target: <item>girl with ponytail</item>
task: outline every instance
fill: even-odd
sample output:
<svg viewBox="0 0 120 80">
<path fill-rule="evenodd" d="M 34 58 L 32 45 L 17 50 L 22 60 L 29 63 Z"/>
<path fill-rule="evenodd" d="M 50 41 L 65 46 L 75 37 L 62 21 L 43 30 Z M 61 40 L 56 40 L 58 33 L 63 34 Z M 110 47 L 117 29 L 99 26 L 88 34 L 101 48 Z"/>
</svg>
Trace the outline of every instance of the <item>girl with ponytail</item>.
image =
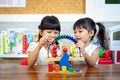
<svg viewBox="0 0 120 80">
<path fill-rule="evenodd" d="M 85 62 L 83 62 L 89 65 L 92 66 L 96 65 L 99 57 L 99 52 L 101 47 L 105 49 L 108 49 L 106 36 L 105 33 L 105 28 L 103 24 L 99 23 L 94 23 L 96 22 L 92 19 L 87 17 L 86 18 L 82 18 L 76 21 L 73 26 L 74 36 L 77 40 L 78 42 L 76 43 L 76 47 L 81 49 L 80 50 L 80 51 L 85 58 Z M 96 41 L 98 42 L 95 42 Z"/>
</svg>

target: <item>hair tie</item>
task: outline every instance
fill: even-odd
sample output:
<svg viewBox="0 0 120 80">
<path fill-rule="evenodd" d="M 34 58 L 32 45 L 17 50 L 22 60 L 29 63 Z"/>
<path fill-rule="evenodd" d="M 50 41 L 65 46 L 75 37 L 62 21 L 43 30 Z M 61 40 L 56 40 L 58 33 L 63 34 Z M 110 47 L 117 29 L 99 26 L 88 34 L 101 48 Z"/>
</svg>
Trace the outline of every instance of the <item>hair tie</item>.
<svg viewBox="0 0 120 80">
<path fill-rule="evenodd" d="M 96 28 L 96 32 L 93 39 L 93 43 L 96 45 L 99 45 L 100 44 L 97 38 L 97 35 L 99 31 L 99 26 L 96 24 L 95 23 Z"/>
<path fill-rule="evenodd" d="M 95 37 L 98 33 L 99 31 L 99 27 L 96 23 L 95 27 L 96 25 L 96 30 Z"/>
</svg>

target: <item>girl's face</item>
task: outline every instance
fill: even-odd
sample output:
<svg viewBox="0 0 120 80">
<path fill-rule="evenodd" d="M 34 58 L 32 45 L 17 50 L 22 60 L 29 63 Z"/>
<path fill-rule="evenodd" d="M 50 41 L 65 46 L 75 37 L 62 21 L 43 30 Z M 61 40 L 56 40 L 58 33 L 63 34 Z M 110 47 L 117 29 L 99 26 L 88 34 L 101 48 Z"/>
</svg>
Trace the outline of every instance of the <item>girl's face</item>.
<svg viewBox="0 0 120 80">
<path fill-rule="evenodd" d="M 89 31 L 89 33 L 87 30 L 83 28 L 76 28 L 74 31 L 74 36 L 78 41 L 81 40 L 84 44 L 85 42 L 85 44 L 90 42 L 93 35 L 93 31 Z"/>
<path fill-rule="evenodd" d="M 48 38 L 48 41 L 51 42 L 53 41 L 55 37 L 59 36 L 60 32 L 57 30 L 43 30 L 42 32 L 41 30 L 41 35 Z"/>
</svg>

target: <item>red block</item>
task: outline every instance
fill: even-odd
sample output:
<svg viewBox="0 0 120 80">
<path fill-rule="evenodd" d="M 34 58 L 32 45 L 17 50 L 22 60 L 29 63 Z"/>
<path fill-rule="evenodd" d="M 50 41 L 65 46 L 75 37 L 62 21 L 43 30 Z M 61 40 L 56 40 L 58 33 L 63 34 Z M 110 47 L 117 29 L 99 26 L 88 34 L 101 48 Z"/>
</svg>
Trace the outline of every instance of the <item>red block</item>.
<svg viewBox="0 0 120 80">
<path fill-rule="evenodd" d="M 113 63 L 112 59 L 108 58 L 99 58 L 98 64 L 113 64 Z"/>
<path fill-rule="evenodd" d="M 52 72 L 53 70 L 53 65 L 54 64 L 50 63 L 48 65 L 48 72 Z"/>
<path fill-rule="evenodd" d="M 110 57 L 111 53 L 111 51 L 109 50 L 105 50 L 103 54 L 103 57 L 106 58 Z"/>
<path fill-rule="evenodd" d="M 21 65 L 28 65 L 28 59 L 26 57 L 25 59 L 21 59 L 20 62 Z"/>
</svg>

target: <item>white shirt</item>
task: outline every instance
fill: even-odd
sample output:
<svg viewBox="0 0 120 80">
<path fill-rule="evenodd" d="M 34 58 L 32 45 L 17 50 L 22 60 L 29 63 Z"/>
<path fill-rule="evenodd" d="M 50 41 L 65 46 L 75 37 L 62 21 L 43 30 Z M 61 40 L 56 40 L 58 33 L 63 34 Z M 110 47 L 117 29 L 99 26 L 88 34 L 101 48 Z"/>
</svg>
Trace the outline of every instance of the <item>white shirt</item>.
<svg viewBox="0 0 120 80">
<path fill-rule="evenodd" d="M 92 56 L 92 54 L 98 46 L 99 45 L 95 45 L 92 41 L 85 49 L 85 51 L 89 54 L 87 55 Z M 77 49 L 77 56 L 80 56 L 80 53 L 82 57 L 82 54 L 78 48 Z M 96 63 L 97 65 L 98 63 L 98 59 Z M 86 64 L 86 60 L 85 62 L 82 62 Z"/>
</svg>

